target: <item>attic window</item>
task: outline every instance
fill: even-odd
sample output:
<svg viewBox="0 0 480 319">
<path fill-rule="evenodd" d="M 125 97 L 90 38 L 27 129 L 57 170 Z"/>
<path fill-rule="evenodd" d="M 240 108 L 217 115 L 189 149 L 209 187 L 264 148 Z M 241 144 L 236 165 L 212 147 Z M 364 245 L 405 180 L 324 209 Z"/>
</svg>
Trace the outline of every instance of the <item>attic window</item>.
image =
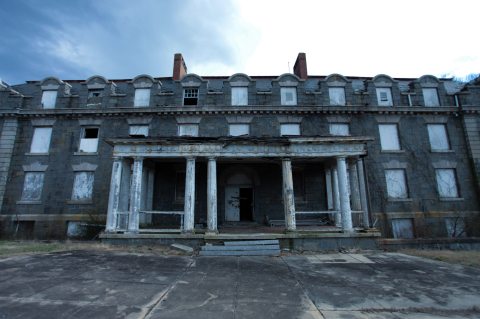
<svg viewBox="0 0 480 319">
<path fill-rule="evenodd" d="M 184 89 L 184 94 L 183 105 L 197 105 L 198 101 L 198 89 L 196 88 L 192 88 L 194 89 Z"/>
<path fill-rule="evenodd" d="M 102 97 L 103 89 L 89 89 L 88 92 L 88 98 L 95 98 Z"/>
</svg>

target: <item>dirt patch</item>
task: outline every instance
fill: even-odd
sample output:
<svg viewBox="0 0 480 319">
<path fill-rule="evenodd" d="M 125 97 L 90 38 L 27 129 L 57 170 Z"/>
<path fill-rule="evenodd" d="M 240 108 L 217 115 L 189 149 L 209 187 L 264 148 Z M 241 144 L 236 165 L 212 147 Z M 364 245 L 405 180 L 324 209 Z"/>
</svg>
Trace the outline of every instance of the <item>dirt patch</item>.
<svg viewBox="0 0 480 319">
<path fill-rule="evenodd" d="M 423 250 L 406 249 L 398 252 L 406 254 L 437 260 L 454 264 L 462 264 L 460 265 L 475 267 L 480 268 L 480 251 L 451 250 Z"/>
</svg>

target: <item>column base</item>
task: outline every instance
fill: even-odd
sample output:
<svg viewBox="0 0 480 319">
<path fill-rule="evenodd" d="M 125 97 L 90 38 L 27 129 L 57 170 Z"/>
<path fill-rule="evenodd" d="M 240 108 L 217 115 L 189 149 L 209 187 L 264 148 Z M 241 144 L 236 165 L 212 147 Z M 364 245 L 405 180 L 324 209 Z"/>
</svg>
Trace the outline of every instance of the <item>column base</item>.
<svg viewBox="0 0 480 319">
<path fill-rule="evenodd" d="M 205 232 L 205 236 L 217 236 L 219 234 L 218 230 L 209 230 Z"/>
<path fill-rule="evenodd" d="M 343 233 L 352 234 L 356 232 L 355 229 L 342 229 L 342 231 Z"/>
</svg>

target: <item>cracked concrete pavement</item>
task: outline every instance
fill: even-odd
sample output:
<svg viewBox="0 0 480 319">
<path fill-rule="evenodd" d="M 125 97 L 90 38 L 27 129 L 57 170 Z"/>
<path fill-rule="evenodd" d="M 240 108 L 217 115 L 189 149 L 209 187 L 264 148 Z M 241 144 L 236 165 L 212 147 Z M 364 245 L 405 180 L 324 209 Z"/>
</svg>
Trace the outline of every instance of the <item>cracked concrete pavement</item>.
<svg viewBox="0 0 480 319">
<path fill-rule="evenodd" d="M 394 253 L 371 252 L 355 254 L 292 255 L 279 257 L 214 257 L 162 256 L 104 251 L 74 251 L 0 258 L 0 318 L 226 318 L 385 318 L 389 319 L 406 318 L 480 318 L 480 270 Z"/>
</svg>

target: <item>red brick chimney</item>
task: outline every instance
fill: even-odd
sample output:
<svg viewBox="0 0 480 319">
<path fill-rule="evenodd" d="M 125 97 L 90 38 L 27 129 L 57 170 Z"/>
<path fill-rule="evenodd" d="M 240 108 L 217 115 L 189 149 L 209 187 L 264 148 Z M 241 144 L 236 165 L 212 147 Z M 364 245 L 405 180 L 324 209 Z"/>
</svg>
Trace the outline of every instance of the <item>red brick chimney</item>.
<svg viewBox="0 0 480 319">
<path fill-rule="evenodd" d="M 305 80 L 308 78 L 307 65 L 306 58 L 306 54 L 304 53 L 299 53 L 295 62 L 293 70 L 294 70 L 294 74 L 298 76 L 300 78 Z"/>
<path fill-rule="evenodd" d="M 173 76 L 173 80 L 181 80 L 184 75 L 187 74 L 187 68 L 185 62 L 181 53 L 176 53 L 174 56 Z"/>
</svg>

